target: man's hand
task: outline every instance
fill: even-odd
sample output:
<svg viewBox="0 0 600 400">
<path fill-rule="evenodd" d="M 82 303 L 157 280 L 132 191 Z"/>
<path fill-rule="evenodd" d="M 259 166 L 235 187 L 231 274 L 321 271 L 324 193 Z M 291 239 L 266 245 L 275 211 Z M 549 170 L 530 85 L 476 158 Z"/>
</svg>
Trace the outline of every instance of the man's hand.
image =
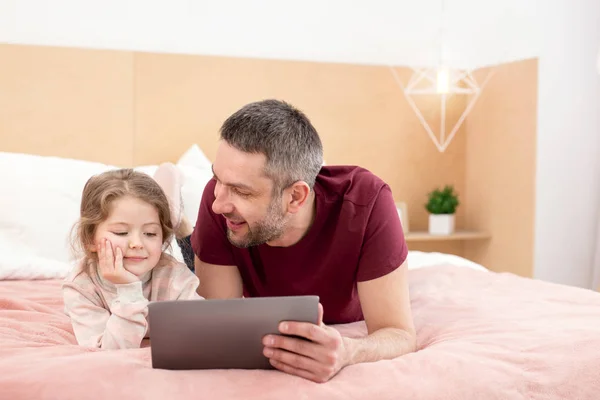
<svg viewBox="0 0 600 400">
<path fill-rule="evenodd" d="M 127 284 L 139 281 L 139 278 L 124 268 L 123 263 L 123 257 L 121 249 L 118 246 L 115 251 L 116 257 L 113 253 L 112 245 L 110 241 L 106 239 L 102 239 L 98 245 L 98 257 L 99 261 L 98 264 L 99 274 L 106 280 L 114 284 Z"/>
<path fill-rule="evenodd" d="M 348 357 L 343 338 L 337 330 L 326 326 L 322 323 L 323 307 L 319 303 L 319 316 L 317 325 L 309 323 L 297 322 L 282 322 L 279 327 L 280 332 L 285 335 L 293 335 L 308 339 L 308 340 L 277 335 L 266 335 L 263 340 L 265 347 L 263 353 L 274 367 L 284 372 L 302 377 L 318 383 L 326 382 L 334 376 L 344 367 L 348 364 Z"/>
</svg>

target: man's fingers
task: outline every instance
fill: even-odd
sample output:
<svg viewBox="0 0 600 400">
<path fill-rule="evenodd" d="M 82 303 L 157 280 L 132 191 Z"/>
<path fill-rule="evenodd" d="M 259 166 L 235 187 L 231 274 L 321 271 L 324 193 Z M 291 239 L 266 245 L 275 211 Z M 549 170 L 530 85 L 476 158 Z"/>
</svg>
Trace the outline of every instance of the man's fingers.
<svg viewBox="0 0 600 400">
<path fill-rule="evenodd" d="M 315 359 L 319 359 L 320 345 L 314 342 L 302 339 L 275 335 L 270 335 L 264 339 L 263 342 L 267 349 L 282 349 L 294 353 Z M 271 357 L 269 355 L 265 354 L 267 357 Z"/>
<path fill-rule="evenodd" d="M 316 325 L 311 323 L 287 321 L 288 322 L 282 322 L 279 327 L 281 333 L 288 335 L 293 335 L 302 337 L 314 342 L 326 345 L 332 344 L 332 336 L 325 326 Z"/>
<path fill-rule="evenodd" d="M 264 355 L 271 360 L 275 360 L 298 369 L 301 369 L 307 371 L 314 372 L 319 369 L 319 363 L 315 360 L 306 356 L 294 353 L 284 350 L 266 347 L 263 351 Z"/>
<path fill-rule="evenodd" d="M 334 365 L 320 360 L 318 358 L 318 352 L 312 352 L 306 356 L 301 353 L 297 353 L 293 351 L 289 351 L 282 349 L 266 347 L 263 351 L 263 354 L 271 360 L 277 361 L 297 369 L 304 370 L 319 376 L 324 375 L 329 375 L 333 374 Z"/>
<path fill-rule="evenodd" d="M 297 368 L 273 359 L 269 359 L 270 363 L 277 369 L 281 371 L 289 374 L 298 376 L 311 381 L 318 383 L 323 383 L 327 381 L 327 379 L 323 377 L 319 377 L 312 373 L 312 372 Z"/>
</svg>

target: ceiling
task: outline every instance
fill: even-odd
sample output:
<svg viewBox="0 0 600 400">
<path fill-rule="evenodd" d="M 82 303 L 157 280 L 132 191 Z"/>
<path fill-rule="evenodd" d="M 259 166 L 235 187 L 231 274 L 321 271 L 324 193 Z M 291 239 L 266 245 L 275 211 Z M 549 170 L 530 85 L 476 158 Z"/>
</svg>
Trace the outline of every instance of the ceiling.
<svg viewBox="0 0 600 400">
<path fill-rule="evenodd" d="M 0 42 L 201 54 L 385 65 L 436 66 L 443 55 L 444 64 L 453 67 L 471 68 L 535 56 L 538 52 L 537 0 L 510 0 L 500 1 L 478 0 L 372 0 L 368 2 L 351 0 L 305 0 L 301 2 L 285 0 L 222 0 L 218 1 L 188 0 L 53 0 L 0 0 Z"/>
</svg>

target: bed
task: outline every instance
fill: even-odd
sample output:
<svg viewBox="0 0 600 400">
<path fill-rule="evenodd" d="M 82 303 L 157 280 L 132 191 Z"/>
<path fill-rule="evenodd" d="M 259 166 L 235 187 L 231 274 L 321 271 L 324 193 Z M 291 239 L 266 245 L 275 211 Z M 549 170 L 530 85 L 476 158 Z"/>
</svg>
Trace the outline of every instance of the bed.
<svg viewBox="0 0 600 400">
<path fill-rule="evenodd" d="M 238 399 L 459 399 L 463 400 L 500 399 L 600 399 L 600 293 L 489 271 L 485 267 L 453 255 L 410 251 L 409 256 L 411 302 L 418 335 L 418 351 L 396 359 L 349 366 L 327 383 L 318 384 L 276 371 L 215 370 L 197 371 L 169 371 L 152 369 L 149 341 L 140 349 L 111 351 L 84 348 L 77 345 L 68 318 L 63 312 L 61 282 L 71 263 L 65 237 L 76 216 L 81 187 L 89 175 L 111 167 L 100 163 L 18 154 L 0 153 L 0 164 L 5 187 L 11 187 L 0 198 L 0 399 L 166 399 Z M 210 165 L 197 147 L 191 147 L 178 161 L 186 180 L 183 188 L 186 211 L 193 218 L 202 187 L 210 177 Z M 360 336 L 367 333 L 363 322 L 334 326 L 347 336 Z M 138 167 L 150 174 L 156 166 Z"/>
</svg>

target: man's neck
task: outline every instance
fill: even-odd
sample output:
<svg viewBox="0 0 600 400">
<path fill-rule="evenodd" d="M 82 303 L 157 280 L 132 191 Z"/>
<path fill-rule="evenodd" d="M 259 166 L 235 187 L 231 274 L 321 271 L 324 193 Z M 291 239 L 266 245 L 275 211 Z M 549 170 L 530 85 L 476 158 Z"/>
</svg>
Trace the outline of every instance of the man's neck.
<svg viewBox="0 0 600 400">
<path fill-rule="evenodd" d="M 289 247 L 299 242 L 308 232 L 313 223 L 316 212 L 316 200 L 315 191 L 310 191 L 309 198 L 299 211 L 288 221 L 284 234 L 279 238 L 273 241 L 266 243 L 270 246 L 277 247 Z"/>
</svg>

